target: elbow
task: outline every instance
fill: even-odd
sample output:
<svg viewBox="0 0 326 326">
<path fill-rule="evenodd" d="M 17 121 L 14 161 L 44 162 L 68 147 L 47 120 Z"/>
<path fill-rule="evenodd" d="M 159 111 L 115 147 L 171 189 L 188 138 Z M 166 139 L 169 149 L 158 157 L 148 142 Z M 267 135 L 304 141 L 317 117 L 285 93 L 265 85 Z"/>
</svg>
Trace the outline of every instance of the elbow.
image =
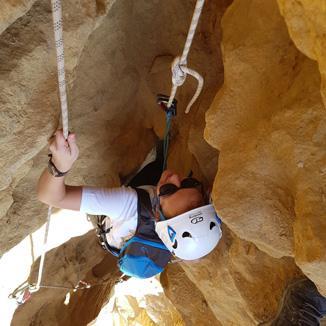
<svg viewBox="0 0 326 326">
<path fill-rule="evenodd" d="M 49 198 L 40 193 L 37 194 L 37 199 L 44 204 L 45 204 L 52 207 L 60 207 L 60 205 Z"/>
<path fill-rule="evenodd" d="M 41 202 L 48 205 L 52 206 L 48 198 L 41 192 L 37 191 L 37 199 Z"/>
</svg>

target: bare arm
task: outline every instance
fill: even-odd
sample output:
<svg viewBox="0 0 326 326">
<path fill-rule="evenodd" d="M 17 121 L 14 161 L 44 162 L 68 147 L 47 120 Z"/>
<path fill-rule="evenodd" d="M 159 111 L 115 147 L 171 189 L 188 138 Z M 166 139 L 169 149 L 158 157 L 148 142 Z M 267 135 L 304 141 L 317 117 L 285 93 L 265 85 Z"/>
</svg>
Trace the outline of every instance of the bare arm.
<svg viewBox="0 0 326 326">
<path fill-rule="evenodd" d="M 39 200 L 51 206 L 59 208 L 74 210 L 80 210 L 82 190 L 82 186 L 71 186 L 65 185 L 64 177 L 55 177 L 50 174 L 46 168 L 43 172 L 39 180 L 37 190 Z"/>
<path fill-rule="evenodd" d="M 82 186 L 69 186 L 65 185 L 65 177 L 56 177 L 50 174 L 48 170 L 44 170 L 39 180 L 37 188 L 38 199 L 43 202 L 51 206 L 67 209 L 76 210 L 80 209 L 82 189 Z M 74 162 L 78 156 L 78 147 L 77 147 L 74 134 L 69 135 L 67 142 L 63 136 L 62 131 L 58 130 L 55 135 L 55 138 L 51 141 L 50 148 L 52 155 L 52 160 L 57 169 L 64 172 L 70 170 Z"/>
</svg>

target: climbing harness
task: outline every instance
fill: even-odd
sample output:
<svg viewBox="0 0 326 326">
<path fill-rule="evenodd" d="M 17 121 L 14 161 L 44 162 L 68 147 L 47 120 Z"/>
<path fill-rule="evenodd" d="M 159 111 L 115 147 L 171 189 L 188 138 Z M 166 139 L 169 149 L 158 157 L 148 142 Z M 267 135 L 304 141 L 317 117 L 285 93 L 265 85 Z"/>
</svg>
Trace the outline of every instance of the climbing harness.
<svg viewBox="0 0 326 326">
<path fill-rule="evenodd" d="M 164 136 L 164 157 L 163 170 L 165 170 L 167 165 L 167 159 L 169 143 L 171 122 L 172 116 L 176 116 L 176 111 L 177 103 L 175 98 L 178 87 L 182 86 L 186 79 L 187 74 L 193 76 L 198 82 L 196 91 L 193 97 L 187 106 L 185 113 L 188 114 L 192 106 L 199 96 L 203 88 L 204 81 L 202 76 L 194 70 L 187 67 L 187 59 L 194 36 L 199 20 L 204 4 L 205 0 L 197 0 L 195 8 L 190 26 L 184 48 L 181 57 L 177 57 L 173 60 L 171 68 L 172 72 L 172 89 L 169 97 L 161 94 L 157 95 L 157 101 L 166 114 L 166 124 Z"/>
<path fill-rule="evenodd" d="M 105 229 L 105 223 L 106 216 L 99 216 L 98 221 L 98 234 L 101 246 L 113 255 L 118 258 L 118 266 L 120 270 L 124 275 L 141 279 L 148 278 L 161 273 L 173 257 L 170 252 L 162 242 L 155 232 L 155 218 L 149 193 L 144 189 L 133 187 L 137 194 L 137 226 L 134 235 L 119 249 L 111 246 L 107 240 L 106 236 L 113 228 Z"/>
</svg>

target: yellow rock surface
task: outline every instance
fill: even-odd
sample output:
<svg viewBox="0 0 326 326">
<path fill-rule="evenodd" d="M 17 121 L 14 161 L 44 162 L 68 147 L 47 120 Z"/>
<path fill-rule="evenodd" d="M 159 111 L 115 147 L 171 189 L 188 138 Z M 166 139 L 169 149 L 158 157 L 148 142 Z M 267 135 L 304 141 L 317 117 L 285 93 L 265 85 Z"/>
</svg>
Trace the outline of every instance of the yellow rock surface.
<svg viewBox="0 0 326 326">
<path fill-rule="evenodd" d="M 195 89 L 195 82 L 190 77 L 178 92 L 178 114 L 172 124 L 172 137 L 168 163 L 170 168 L 185 176 L 192 170 L 208 187 L 214 182 L 212 200 L 223 222 L 223 237 L 219 245 L 211 254 L 197 262 L 182 263 L 171 266 L 161 278 L 165 293 L 140 293 L 146 286 L 135 287 L 134 292 L 126 281 L 127 291 L 118 295 L 112 289 L 119 276 L 115 261 L 98 246 L 94 231 L 60 244 L 46 255 L 44 281 L 73 288 L 81 278 L 97 285 L 88 290 L 78 291 L 43 289 L 16 310 L 12 324 L 21 326 L 35 324 L 68 326 L 73 325 L 107 325 L 108 320 L 115 325 L 255 325 L 269 322 L 274 318 L 284 291 L 289 282 L 306 274 L 326 295 L 326 214 L 325 187 L 326 183 L 325 52 L 325 3 L 321 0 L 212 0 L 206 2 L 188 60 L 189 66 L 199 71 L 205 78 L 205 88 L 188 116 L 183 112 Z M 83 184 L 109 187 L 118 186 L 123 178 L 137 169 L 157 139 L 164 135 L 165 117 L 155 104 L 156 93 L 169 93 L 171 85 L 170 61 L 181 52 L 196 0 L 117 0 L 77 1 L 63 0 L 65 47 L 71 129 L 77 133 L 80 156 L 67 180 L 69 184 Z M 59 108 L 50 1 L 0 1 L 0 230 L 0 254 L 6 253 L 45 222 L 47 208 L 37 201 L 35 191 L 37 179 L 47 163 L 47 141 L 59 124 Z M 30 280 L 36 280 L 38 258 L 31 268 Z"/>
<path fill-rule="evenodd" d="M 223 228 L 224 234 L 219 246 L 215 249 L 213 253 L 202 259 L 198 262 L 192 262 L 181 264 L 190 280 L 195 284 L 202 293 L 210 308 L 222 325 L 255 325 L 271 321 L 274 317 L 277 311 L 282 295 L 284 289 L 290 280 L 291 280 L 301 275 L 291 258 L 285 258 L 279 259 L 273 258 L 261 251 L 253 244 L 239 239 L 232 234 L 227 228 Z"/>
<path fill-rule="evenodd" d="M 256 244 L 258 248 L 275 257 L 294 256 L 298 265 L 319 287 L 325 294 L 326 288 L 325 278 L 326 242 L 325 234 L 326 226 L 325 214 L 326 210 L 324 195 L 326 153 L 325 108 L 320 95 L 320 74 L 316 63 L 299 52 L 290 39 L 284 22 L 274 1 L 251 1 L 234 1 L 223 19 L 223 56 L 225 71 L 224 85 L 215 98 L 206 116 L 206 137 L 213 146 L 220 150 L 219 169 L 214 185 L 213 194 L 214 203 L 224 222 L 241 238 Z"/>
<path fill-rule="evenodd" d="M 326 103 L 326 25 L 325 23 L 326 19 L 326 3 L 322 0 L 277 0 L 281 13 L 283 16 L 287 25 L 291 38 L 299 50 L 312 59 L 317 61 L 322 79 L 321 91 L 325 105 Z"/>
</svg>

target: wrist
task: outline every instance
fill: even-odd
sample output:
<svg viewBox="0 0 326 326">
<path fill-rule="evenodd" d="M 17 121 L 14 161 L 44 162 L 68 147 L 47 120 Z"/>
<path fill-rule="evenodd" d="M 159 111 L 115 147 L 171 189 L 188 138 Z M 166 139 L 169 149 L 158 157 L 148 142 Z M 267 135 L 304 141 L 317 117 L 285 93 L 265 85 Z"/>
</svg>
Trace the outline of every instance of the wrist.
<svg viewBox="0 0 326 326">
<path fill-rule="evenodd" d="M 70 170 L 71 169 L 65 170 L 60 170 L 55 164 L 52 159 L 52 155 L 50 154 L 49 153 L 50 160 L 49 158 L 48 165 L 48 169 L 49 173 L 55 177 L 62 177 L 66 175 Z"/>
</svg>

